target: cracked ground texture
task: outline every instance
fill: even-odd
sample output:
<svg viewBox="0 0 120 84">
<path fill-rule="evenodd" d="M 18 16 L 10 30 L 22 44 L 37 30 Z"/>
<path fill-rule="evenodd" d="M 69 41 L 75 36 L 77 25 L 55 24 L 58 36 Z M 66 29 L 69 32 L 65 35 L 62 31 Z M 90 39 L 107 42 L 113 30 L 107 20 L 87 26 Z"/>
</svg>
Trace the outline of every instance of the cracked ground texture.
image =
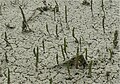
<svg viewBox="0 0 120 84">
<path fill-rule="evenodd" d="M 116 49 L 113 46 L 114 34 L 117 29 L 119 34 L 119 23 L 120 23 L 119 19 L 120 15 L 119 10 L 120 10 L 119 5 L 120 5 L 119 0 L 103 0 L 104 5 L 104 13 L 101 6 L 102 0 L 93 0 L 92 6 L 93 10 L 91 12 L 91 5 L 90 0 L 86 0 L 89 4 L 83 4 L 83 0 L 56 0 L 58 4 L 59 8 L 59 12 L 56 13 L 54 18 L 54 11 L 50 10 L 42 12 L 35 9 L 42 7 L 44 7 L 43 0 L 0 0 L 0 84 L 8 84 L 8 67 L 10 71 L 10 84 L 50 84 L 50 78 L 53 84 L 120 84 L 120 57 L 119 42 Z M 57 65 L 56 58 L 56 54 L 58 54 L 58 59 L 60 64 L 61 64 L 68 60 L 76 55 L 78 45 L 72 35 L 73 27 L 74 29 L 75 37 L 79 40 L 81 37 L 81 51 L 80 53 L 84 52 L 85 48 L 87 48 L 87 60 L 88 64 L 93 59 L 92 72 L 92 78 L 88 77 L 88 68 L 83 69 L 82 66 L 77 69 L 74 67 L 70 69 L 70 76 L 68 73 L 67 67 L 63 66 L 62 68 L 54 67 L 56 68 L 50 68 Z M 19 7 L 20 5 L 24 13 L 27 20 L 32 16 L 32 19 L 27 22 L 30 29 L 35 32 L 23 33 L 22 30 L 22 24 L 23 18 Z M 60 45 L 64 45 L 64 38 L 66 38 L 67 46 L 67 57 L 65 54 L 65 61 L 63 61 L 63 57 Z M 39 53 L 38 70 L 36 73 L 36 67 L 35 65 L 36 59 L 33 52 L 33 49 L 39 47 Z M 46 0 L 46 5 L 50 4 L 52 8 L 56 5 L 55 0 L 50 0 Z M 66 25 L 65 18 L 65 4 L 67 7 L 67 18 L 68 22 Z M 105 19 L 104 23 L 105 33 L 103 33 L 103 27 L 102 20 L 105 11 Z M 5 31 L 6 33 L 8 42 L 11 43 L 6 47 L 7 42 L 5 40 Z M 58 33 L 59 37 L 56 37 L 56 24 L 58 27 Z M 110 50 L 114 51 L 113 52 L 111 60 L 109 60 L 110 56 Z M 48 23 L 49 35 L 46 29 L 46 23 Z M 43 48 L 43 39 L 44 41 L 45 51 Z M 91 15 L 93 11 L 93 16 Z M 7 61 L 5 60 L 7 56 Z M 85 53 L 82 54 L 85 56 Z M 106 74 L 109 73 L 109 76 Z"/>
</svg>

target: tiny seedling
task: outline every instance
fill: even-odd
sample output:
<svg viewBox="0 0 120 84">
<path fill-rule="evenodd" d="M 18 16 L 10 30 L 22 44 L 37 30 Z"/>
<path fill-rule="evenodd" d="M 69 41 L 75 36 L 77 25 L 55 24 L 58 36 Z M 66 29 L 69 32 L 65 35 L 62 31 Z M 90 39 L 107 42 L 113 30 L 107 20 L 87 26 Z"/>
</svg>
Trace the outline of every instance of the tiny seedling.
<svg viewBox="0 0 120 84">
<path fill-rule="evenodd" d="M 58 54 L 57 52 L 56 56 L 56 60 L 58 66 L 59 65 Z"/>
<path fill-rule="evenodd" d="M 87 48 L 85 48 L 85 58 L 87 61 Z"/>
<path fill-rule="evenodd" d="M 102 19 L 102 21 L 103 33 L 105 33 L 105 16 L 103 16 Z"/>
<path fill-rule="evenodd" d="M 49 35 L 50 35 L 49 28 L 47 22 L 46 23 L 46 29 Z"/>
<path fill-rule="evenodd" d="M 5 52 L 5 60 L 8 64 L 9 61 L 8 60 L 7 52 Z"/>
<path fill-rule="evenodd" d="M 73 38 L 74 38 L 76 43 L 78 43 L 78 41 L 76 37 L 75 38 L 75 33 L 74 32 L 75 28 L 73 28 L 72 33 Z"/>
<path fill-rule="evenodd" d="M 20 5 L 19 8 L 20 8 L 23 19 L 22 24 L 22 32 L 31 32 L 33 30 L 30 29 L 25 17 L 23 10 Z"/>
<path fill-rule="evenodd" d="M 0 5 L 0 15 L 2 15 L 2 5 Z"/>
<path fill-rule="evenodd" d="M 56 37 L 59 37 L 58 32 L 58 25 L 56 23 Z"/>
<path fill-rule="evenodd" d="M 53 81 L 51 77 L 49 80 L 50 84 L 53 84 Z"/>
<path fill-rule="evenodd" d="M 76 69 L 78 69 L 79 63 L 79 47 L 77 47 L 77 51 L 76 55 L 75 64 Z"/>
<path fill-rule="evenodd" d="M 113 51 L 110 49 L 109 48 L 110 56 L 109 60 L 111 60 L 113 56 Z"/>
<path fill-rule="evenodd" d="M 38 46 L 36 51 L 34 47 L 33 51 L 35 58 L 36 56 L 36 61 L 35 65 L 36 67 L 36 73 L 38 71 L 38 67 L 39 57 L 39 49 Z"/>
<path fill-rule="evenodd" d="M 89 68 L 88 75 L 90 78 L 92 76 L 91 72 L 92 74 L 92 65 L 93 61 L 91 60 L 89 64 L 88 70 Z"/>
<path fill-rule="evenodd" d="M 65 22 L 68 23 L 67 18 L 67 6 L 65 4 Z"/>
<path fill-rule="evenodd" d="M 64 38 L 64 51 L 67 56 L 67 49 L 66 51 L 67 45 L 66 38 Z"/>
<path fill-rule="evenodd" d="M 43 51 L 45 54 L 45 43 L 43 42 L 45 42 L 43 38 L 42 43 Z"/>
<path fill-rule="evenodd" d="M 8 67 L 8 74 L 7 78 L 8 76 L 7 80 L 7 84 L 10 84 L 10 71 Z"/>
<path fill-rule="evenodd" d="M 63 59 L 64 62 L 65 60 L 65 56 L 63 46 L 61 44 L 61 48 Z"/>
<path fill-rule="evenodd" d="M 67 62 L 67 68 L 68 74 L 70 77 L 70 64 L 71 63 Z"/>
<path fill-rule="evenodd" d="M 117 48 L 118 42 L 118 31 L 117 29 L 114 33 L 114 37 L 113 44 L 114 48 Z"/>
<path fill-rule="evenodd" d="M 79 40 L 80 52 L 82 52 L 81 40 L 81 36 Z"/>
<path fill-rule="evenodd" d="M 54 21 L 56 21 L 56 8 L 54 8 Z"/>
<path fill-rule="evenodd" d="M 111 72 L 107 71 L 106 74 L 107 80 L 108 82 L 109 78 Z"/>
<path fill-rule="evenodd" d="M 59 12 L 59 6 L 56 0 L 55 1 L 56 5 L 55 6 L 55 11 L 58 12 Z"/>
<path fill-rule="evenodd" d="M 103 33 L 105 33 L 105 25 L 104 27 L 105 23 L 105 15 L 104 4 L 103 0 L 102 1 L 102 6 L 101 4 L 102 10 L 104 14 L 102 18 L 102 21 Z"/>
<path fill-rule="evenodd" d="M 93 0 L 91 0 L 91 8 L 92 18 L 94 16 L 93 13 Z"/>
</svg>

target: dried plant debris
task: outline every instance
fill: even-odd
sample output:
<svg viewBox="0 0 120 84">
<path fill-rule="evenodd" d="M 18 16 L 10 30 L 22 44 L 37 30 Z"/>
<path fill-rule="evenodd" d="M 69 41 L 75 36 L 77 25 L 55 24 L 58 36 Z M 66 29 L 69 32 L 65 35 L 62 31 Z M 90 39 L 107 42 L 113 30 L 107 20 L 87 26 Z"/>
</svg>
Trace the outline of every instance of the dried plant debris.
<svg viewBox="0 0 120 84">
<path fill-rule="evenodd" d="M 86 0 L 85 0 L 82 2 L 82 6 L 83 5 L 89 6 L 91 4 Z"/>
<path fill-rule="evenodd" d="M 56 4 L 55 7 L 51 7 L 53 6 L 49 4 L 47 4 L 46 0 L 43 1 L 44 6 L 43 7 L 39 7 L 35 9 L 40 11 L 40 15 L 41 14 L 46 11 L 53 11 L 53 13 L 55 9 L 56 12 L 59 12 L 59 7 L 57 2 L 55 0 Z"/>
<path fill-rule="evenodd" d="M 76 57 L 78 60 L 78 67 L 80 68 L 82 65 L 83 69 L 88 65 L 88 64 L 83 55 L 82 54 L 78 56 L 76 56 L 66 61 L 65 62 L 58 65 L 53 66 L 52 68 L 57 68 L 55 67 L 62 68 L 63 66 L 67 67 L 68 65 L 68 63 L 70 68 L 75 67 L 76 63 Z"/>
</svg>

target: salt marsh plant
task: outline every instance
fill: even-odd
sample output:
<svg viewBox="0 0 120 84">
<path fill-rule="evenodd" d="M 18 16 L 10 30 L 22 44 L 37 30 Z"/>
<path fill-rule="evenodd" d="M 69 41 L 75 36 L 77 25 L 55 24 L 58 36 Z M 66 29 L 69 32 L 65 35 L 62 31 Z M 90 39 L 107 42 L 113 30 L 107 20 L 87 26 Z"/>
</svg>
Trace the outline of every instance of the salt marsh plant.
<svg viewBox="0 0 120 84">
<path fill-rule="evenodd" d="M 51 77 L 49 80 L 50 84 L 53 84 L 53 81 Z"/>
<path fill-rule="evenodd" d="M 33 51 L 35 58 L 36 56 L 36 61 L 35 65 L 36 67 L 36 71 L 38 71 L 38 67 L 39 57 L 39 50 L 38 46 L 36 50 L 34 47 Z"/>
<path fill-rule="evenodd" d="M 20 8 L 23 19 L 22 24 L 22 32 L 31 32 L 33 30 L 30 29 L 25 17 L 23 10 L 20 5 L 19 8 Z"/>
<path fill-rule="evenodd" d="M 43 38 L 42 43 L 43 51 L 45 54 L 45 40 Z"/>
<path fill-rule="evenodd" d="M 92 18 L 93 16 L 93 0 L 91 0 L 91 8 Z"/>
<path fill-rule="evenodd" d="M 115 30 L 114 34 L 113 45 L 114 48 L 117 48 L 118 42 L 118 30 Z"/>
<path fill-rule="evenodd" d="M 87 61 L 87 48 L 85 48 L 85 58 Z"/>
<path fill-rule="evenodd" d="M 81 40 L 81 36 L 79 40 L 80 52 L 82 52 Z"/>
<path fill-rule="evenodd" d="M 105 16 L 103 16 L 102 19 L 102 21 L 103 33 L 105 33 Z"/>
<path fill-rule="evenodd" d="M 9 47 L 7 46 L 11 47 L 12 50 L 12 47 L 8 40 L 6 31 L 5 33 L 5 37 L 4 40 L 6 43 L 6 47 Z"/>
<path fill-rule="evenodd" d="M 0 15 L 2 15 L 2 5 L 0 5 Z"/>
<path fill-rule="evenodd" d="M 88 76 L 91 77 L 92 76 L 91 72 L 92 74 L 92 67 L 93 61 L 91 60 L 88 67 L 89 71 L 88 72 Z"/>
<path fill-rule="evenodd" d="M 63 59 L 65 62 L 65 56 L 63 46 L 61 44 L 61 48 Z"/>
<path fill-rule="evenodd" d="M 70 64 L 71 63 L 67 62 L 67 67 L 68 75 L 70 76 L 71 75 L 70 72 Z"/>
<path fill-rule="evenodd" d="M 58 32 L 58 25 L 56 23 L 56 37 L 59 37 Z"/>
<path fill-rule="evenodd" d="M 7 52 L 5 52 L 5 60 L 8 64 L 9 61 L 8 60 Z"/>
<path fill-rule="evenodd" d="M 103 33 L 105 33 L 105 25 L 104 27 L 105 23 L 105 14 L 104 5 L 104 1 L 102 0 L 102 4 L 101 5 L 103 13 L 102 20 Z"/>
<path fill-rule="evenodd" d="M 109 78 L 111 72 L 107 71 L 106 74 L 107 80 L 108 82 Z"/>
<path fill-rule="evenodd" d="M 78 69 L 79 63 L 79 47 L 77 47 L 77 50 L 75 60 L 75 65 L 76 69 Z"/>
<path fill-rule="evenodd" d="M 67 56 L 67 48 L 66 50 L 67 46 L 66 38 L 64 38 L 64 51 Z"/>
<path fill-rule="evenodd" d="M 59 65 L 58 54 L 57 52 L 56 56 L 56 60 L 58 66 Z"/>
<path fill-rule="evenodd" d="M 8 73 L 7 80 L 7 84 L 10 84 L 10 71 L 8 67 Z"/>
<path fill-rule="evenodd" d="M 50 35 L 49 28 L 47 22 L 46 23 L 46 29 L 49 35 Z"/>
<path fill-rule="evenodd" d="M 111 60 L 113 56 L 113 52 L 112 49 L 109 49 L 110 56 L 109 60 Z"/>
<path fill-rule="evenodd" d="M 74 32 L 75 28 L 73 26 L 72 34 L 73 38 L 74 38 L 76 43 L 78 43 L 78 39 L 75 37 L 75 33 Z"/>
<path fill-rule="evenodd" d="M 58 12 L 59 12 L 59 6 L 56 0 L 55 1 L 56 5 L 55 6 L 55 11 Z"/>
<path fill-rule="evenodd" d="M 59 13 L 59 6 L 56 0 L 55 0 L 56 6 L 55 4 L 54 11 L 54 22 L 56 20 L 55 16 L 58 11 Z"/>
<path fill-rule="evenodd" d="M 67 16 L 67 6 L 65 4 L 65 22 L 68 23 Z"/>
</svg>

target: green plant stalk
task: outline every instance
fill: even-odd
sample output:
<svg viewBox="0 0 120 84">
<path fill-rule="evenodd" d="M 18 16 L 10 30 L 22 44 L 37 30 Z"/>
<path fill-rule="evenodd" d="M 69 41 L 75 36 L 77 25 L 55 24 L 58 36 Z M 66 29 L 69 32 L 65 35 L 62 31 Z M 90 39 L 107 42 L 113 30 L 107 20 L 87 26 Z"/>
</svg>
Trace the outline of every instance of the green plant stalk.
<svg viewBox="0 0 120 84">
<path fill-rule="evenodd" d="M 5 60 L 8 64 L 8 61 L 9 63 L 7 53 L 5 51 Z"/>
<path fill-rule="evenodd" d="M 70 66 L 68 61 L 67 63 L 67 68 L 68 74 L 70 77 Z"/>
<path fill-rule="evenodd" d="M 67 45 L 66 38 L 64 38 L 64 51 L 67 56 L 67 50 L 66 52 Z"/>
<path fill-rule="evenodd" d="M 117 42 L 118 36 L 118 30 L 116 30 L 114 34 L 114 38 L 113 43 L 114 48 L 116 48 L 118 44 L 118 40 Z"/>
<path fill-rule="evenodd" d="M 10 84 L 10 71 L 8 67 L 8 75 L 7 84 Z"/>
<path fill-rule="evenodd" d="M 65 4 L 65 22 L 68 23 L 67 18 L 67 6 Z"/>
<path fill-rule="evenodd" d="M 82 52 L 81 42 L 81 38 L 80 36 L 79 42 L 80 48 L 80 52 Z"/>
<path fill-rule="evenodd" d="M 73 26 L 72 35 L 74 38 L 75 36 L 74 32 L 75 28 Z"/>
<path fill-rule="evenodd" d="M 89 69 L 88 74 L 91 78 L 92 74 L 91 75 L 92 72 L 92 65 L 93 61 L 91 60 L 89 64 Z"/>
<path fill-rule="evenodd" d="M 105 33 L 105 16 L 103 16 L 102 21 L 103 33 Z"/>
<path fill-rule="evenodd" d="M 105 33 L 105 29 L 104 25 L 105 23 L 105 15 L 104 4 L 103 0 L 102 1 L 102 6 L 101 4 L 102 10 L 104 14 L 102 18 L 102 23 L 103 29 L 103 33 Z"/>
<path fill-rule="evenodd" d="M 0 4 L 0 15 L 2 15 L 2 6 Z"/>
<path fill-rule="evenodd" d="M 46 29 L 49 35 L 50 35 L 50 34 L 47 22 L 46 23 Z"/>
<path fill-rule="evenodd" d="M 33 52 L 34 56 L 36 56 L 35 48 L 34 47 Z"/>
<path fill-rule="evenodd" d="M 56 57 L 57 65 L 59 65 L 58 57 L 58 53 L 57 52 Z"/>
<path fill-rule="evenodd" d="M 52 78 L 49 79 L 50 83 L 50 84 L 54 83 L 53 82 Z"/>
<path fill-rule="evenodd" d="M 55 1 L 56 4 L 55 7 L 56 12 L 59 12 L 59 6 L 56 0 Z"/>
<path fill-rule="evenodd" d="M 44 40 L 42 42 L 43 50 L 45 53 L 45 49 Z"/>
<path fill-rule="evenodd" d="M 79 47 L 77 47 L 77 51 L 76 55 L 75 64 L 76 69 L 78 69 L 79 64 L 78 60 L 79 62 Z"/>
<path fill-rule="evenodd" d="M 54 8 L 54 21 L 56 21 L 56 8 Z"/>
<path fill-rule="evenodd" d="M 85 48 L 85 58 L 87 61 L 87 48 Z"/>
<path fill-rule="evenodd" d="M 111 60 L 113 56 L 112 57 L 113 52 L 110 48 L 109 50 L 110 54 L 110 58 L 109 59 Z"/>
<path fill-rule="evenodd" d="M 37 46 L 36 58 L 36 71 L 38 71 L 38 67 L 39 57 L 39 48 Z"/>
<path fill-rule="evenodd" d="M 62 45 L 61 46 L 62 55 L 65 62 L 65 58 L 64 51 Z"/>
<path fill-rule="evenodd" d="M 59 37 L 58 32 L 58 25 L 56 23 L 56 36 Z"/>
<path fill-rule="evenodd" d="M 91 8 L 92 18 L 93 16 L 93 0 L 91 0 Z"/>
</svg>

